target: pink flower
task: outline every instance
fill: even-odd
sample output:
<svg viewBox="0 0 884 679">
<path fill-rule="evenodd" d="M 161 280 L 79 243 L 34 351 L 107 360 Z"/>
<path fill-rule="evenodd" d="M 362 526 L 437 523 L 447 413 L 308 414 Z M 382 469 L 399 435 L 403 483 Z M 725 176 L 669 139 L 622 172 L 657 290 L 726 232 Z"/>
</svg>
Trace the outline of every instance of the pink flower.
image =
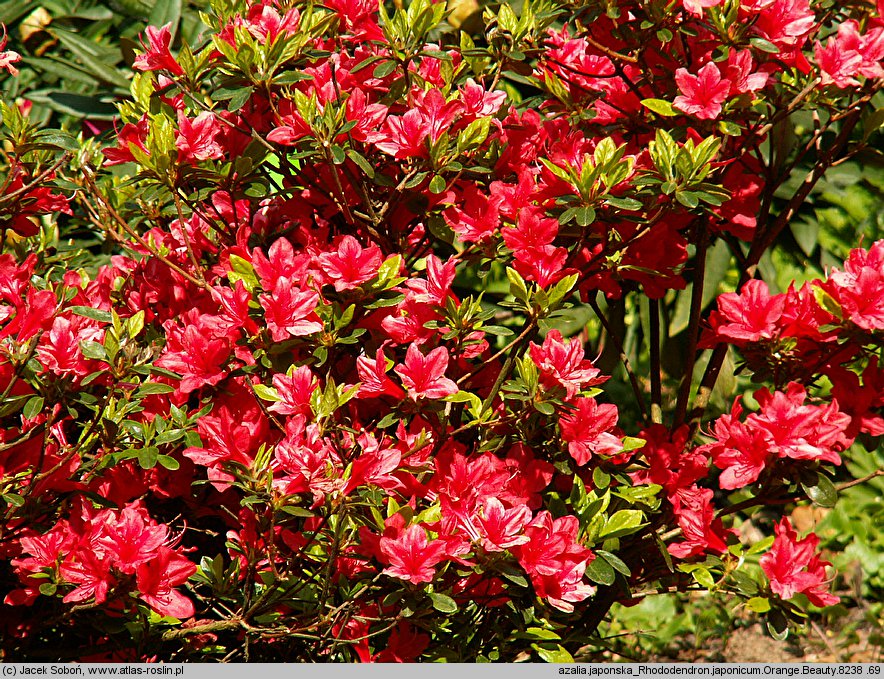
<svg viewBox="0 0 884 679">
<path fill-rule="evenodd" d="M 5 69 L 13 76 L 18 76 L 19 72 L 12 64 L 21 60 L 20 54 L 14 51 L 3 51 L 6 46 L 8 41 L 7 37 L 6 26 L 1 23 L 2 29 L 2 37 L 0 37 L 0 69 Z"/>
<path fill-rule="evenodd" d="M 400 375 L 403 384 L 408 391 L 408 396 L 416 401 L 420 398 L 440 399 L 459 391 L 457 385 L 451 380 L 444 377 L 449 361 L 448 349 L 440 346 L 432 351 L 425 357 L 416 344 L 411 344 L 408 348 L 404 364 L 395 368 L 395 372 Z"/>
<path fill-rule="evenodd" d="M 432 581 L 435 575 L 435 567 L 441 562 L 446 560 L 446 544 L 439 540 L 430 541 L 424 528 L 420 525 L 413 524 L 407 528 L 395 538 L 385 537 L 380 538 L 379 546 L 381 553 L 389 560 L 390 564 L 383 572 L 388 575 L 409 581 L 415 585 Z"/>
<path fill-rule="evenodd" d="M 681 93 L 674 101 L 674 106 L 686 113 L 693 115 L 701 119 L 716 119 L 721 112 L 723 103 L 728 97 L 731 87 L 730 81 L 722 78 L 719 70 L 715 63 L 710 61 L 700 70 L 696 76 L 691 74 L 685 69 L 681 68 L 676 71 L 675 79 Z"/>
<path fill-rule="evenodd" d="M 698 16 L 702 16 L 704 8 L 714 7 L 721 4 L 723 0 L 682 0 L 683 7 L 689 12 Z"/>
<path fill-rule="evenodd" d="M 829 562 L 823 561 L 814 553 L 819 545 L 819 538 L 812 533 L 802 540 L 797 540 L 797 534 L 786 517 L 775 528 L 776 537 L 770 550 L 760 558 L 760 564 L 763 571 L 770 581 L 771 590 L 784 599 L 790 599 L 798 593 L 803 593 L 815 606 L 825 606 L 839 603 L 839 598 L 828 592 L 829 579 L 826 574 L 826 567 L 831 566 Z"/>
</svg>

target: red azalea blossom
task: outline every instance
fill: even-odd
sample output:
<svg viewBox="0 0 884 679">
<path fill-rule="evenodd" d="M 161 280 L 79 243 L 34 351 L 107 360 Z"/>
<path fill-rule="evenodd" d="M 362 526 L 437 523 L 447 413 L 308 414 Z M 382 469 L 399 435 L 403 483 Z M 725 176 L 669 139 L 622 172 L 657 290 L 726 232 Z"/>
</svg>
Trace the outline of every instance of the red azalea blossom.
<svg viewBox="0 0 884 679">
<path fill-rule="evenodd" d="M 776 538 L 769 551 L 760 558 L 760 565 L 770 582 L 771 590 L 784 599 L 790 599 L 798 593 L 804 593 L 815 606 L 826 606 L 838 603 L 840 598 L 827 592 L 830 580 L 825 571 L 831 564 L 820 559 L 815 553 L 819 544 L 819 538 L 812 533 L 803 539 L 799 540 L 796 532 L 787 518 L 783 518 L 775 527 Z"/>
<path fill-rule="evenodd" d="M 722 78 L 721 73 L 714 62 L 709 62 L 695 75 L 690 74 L 687 69 L 681 68 L 676 71 L 675 79 L 681 93 L 673 102 L 675 107 L 700 119 L 717 119 L 722 110 L 722 105 L 728 97 L 732 84 L 726 79 Z"/>
<path fill-rule="evenodd" d="M 578 465 L 585 465 L 593 455 L 613 456 L 620 452 L 623 446 L 620 438 L 609 432 L 616 426 L 618 415 L 616 406 L 609 404 L 599 404 L 592 398 L 578 398 L 575 403 L 576 409 L 561 417 L 560 424 L 563 440 L 568 443 L 568 450 Z"/>
<path fill-rule="evenodd" d="M 395 368 L 395 372 L 402 378 L 402 382 L 408 392 L 408 396 L 414 400 L 421 398 L 440 399 L 458 392 L 458 386 L 451 380 L 444 377 L 449 361 L 448 350 L 444 347 L 438 347 L 424 356 L 416 344 L 411 344 L 408 349 L 404 364 Z"/>
<path fill-rule="evenodd" d="M 390 564 L 383 572 L 388 575 L 410 581 L 414 584 L 419 584 L 432 581 L 435 575 L 435 569 L 437 565 L 446 559 L 446 544 L 439 540 L 430 541 L 427 536 L 426 530 L 420 525 L 413 524 L 407 528 L 396 538 L 382 537 L 379 544 L 381 552 L 386 556 Z"/>
<path fill-rule="evenodd" d="M 176 75 L 184 75 L 183 69 L 170 52 L 171 37 L 171 24 L 167 24 L 160 28 L 148 26 L 145 31 L 148 42 L 146 46 L 142 40 L 144 53 L 136 58 L 133 63 L 133 67 L 143 71 L 166 70 Z"/>
</svg>

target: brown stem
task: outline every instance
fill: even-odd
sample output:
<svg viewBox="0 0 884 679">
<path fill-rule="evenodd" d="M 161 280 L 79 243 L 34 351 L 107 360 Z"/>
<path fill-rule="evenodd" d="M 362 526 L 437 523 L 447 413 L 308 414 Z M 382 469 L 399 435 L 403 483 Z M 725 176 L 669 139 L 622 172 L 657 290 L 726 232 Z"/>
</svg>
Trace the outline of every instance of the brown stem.
<svg viewBox="0 0 884 679">
<path fill-rule="evenodd" d="M 661 339 L 659 301 L 654 299 L 648 299 L 649 315 L 649 329 L 650 333 L 649 344 L 649 353 L 651 368 L 650 372 L 651 390 L 651 421 L 656 424 L 662 424 L 662 372 L 660 352 L 660 343 Z"/>
<path fill-rule="evenodd" d="M 680 387 L 673 422 L 673 429 L 677 428 L 684 423 L 691 391 L 693 373 L 696 357 L 700 320 L 702 309 L 702 298 L 704 290 L 706 259 L 706 253 L 708 242 L 708 237 L 704 227 L 700 225 L 695 260 L 695 271 L 692 286 L 690 312 L 688 331 L 688 343 L 683 378 Z"/>
<path fill-rule="evenodd" d="M 94 181 L 94 177 L 89 171 L 84 169 L 83 177 L 91 192 L 107 215 L 113 219 L 123 231 L 135 240 L 153 256 L 191 283 L 211 293 L 212 288 L 206 281 L 202 281 L 194 277 L 161 253 L 126 223 L 100 192 Z M 99 222 L 97 225 L 110 233 L 116 240 L 123 241 L 110 225 Z"/>
<path fill-rule="evenodd" d="M 615 333 L 609 321 L 600 308 L 594 296 L 590 296 L 588 300 L 589 305 L 598 318 L 604 329 L 607 337 L 615 347 L 619 355 L 619 360 L 623 365 L 628 377 L 640 411 L 645 422 L 647 422 L 648 412 L 637 377 L 632 369 L 624 348 L 617 333 Z"/>
</svg>

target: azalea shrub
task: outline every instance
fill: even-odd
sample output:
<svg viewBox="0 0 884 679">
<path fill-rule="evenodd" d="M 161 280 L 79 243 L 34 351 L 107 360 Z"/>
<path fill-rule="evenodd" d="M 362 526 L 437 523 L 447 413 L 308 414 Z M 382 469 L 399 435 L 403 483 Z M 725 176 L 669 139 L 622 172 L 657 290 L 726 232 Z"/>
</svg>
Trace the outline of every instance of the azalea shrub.
<svg viewBox="0 0 884 679">
<path fill-rule="evenodd" d="M 884 430 L 884 367 L 879 366 L 884 324 L 884 240 L 862 242 L 817 277 L 778 291 L 759 273 L 828 169 L 873 152 L 880 139 L 884 36 L 879 6 L 793 0 L 535 1 L 455 11 L 427 0 L 387 5 L 358 0 L 253 3 L 212 0 L 202 41 L 175 41 L 168 24 L 145 29 L 113 131 L 97 138 L 31 121 L 26 103 L 2 102 L 4 178 L 0 184 L 0 340 L 3 659 L 350 661 L 570 661 L 605 645 L 596 632 L 612 608 L 659 592 L 714 591 L 762 617 L 778 639 L 802 627 L 809 611 L 836 603 L 833 571 L 815 535 L 797 531 L 787 512 L 798 503 L 834 506 L 839 490 L 867 482 L 840 468 L 853 449 L 874 447 Z M 4 43 L 0 63 L 13 76 L 21 55 Z"/>
</svg>

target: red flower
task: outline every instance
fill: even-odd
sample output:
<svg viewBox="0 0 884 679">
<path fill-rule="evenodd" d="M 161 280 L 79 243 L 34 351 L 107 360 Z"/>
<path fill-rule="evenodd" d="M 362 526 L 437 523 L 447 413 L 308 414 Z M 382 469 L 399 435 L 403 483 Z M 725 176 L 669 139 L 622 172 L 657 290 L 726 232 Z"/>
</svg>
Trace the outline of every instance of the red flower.
<svg viewBox="0 0 884 679">
<path fill-rule="evenodd" d="M 278 278 L 271 294 L 261 294 L 258 299 L 265 310 L 265 319 L 272 338 L 277 343 L 293 337 L 309 335 L 322 330 L 323 325 L 315 311 L 320 296 L 316 293 L 302 288 L 298 289 L 290 279 Z"/>
<path fill-rule="evenodd" d="M 579 522 L 576 516 L 566 516 L 554 519 L 548 511 L 541 511 L 524 530 L 529 542 L 513 547 L 513 553 L 529 575 L 538 597 L 547 599 L 554 608 L 567 612 L 574 611 L 574 603 L 584 600 L 595 593 L 595 588 L 583 581 L 586 566 L 595 558 L 592 552 L 577 541 Z"/>
<path fill-rule="evenodd" d="M 364 356 L 357 357 L 356 366 L 360 381 L 358 396 L 370 397 L 388 395 L 401 399 L 405 392 L 389 378 L 386 374 L 388 368 L 387 361 L 382 348 L 378 348 L 374 360 Z"/>
<path fill-rule="evenodd" d="M 347 235 L 341 239 L 336 252 L 324 253 L 319 256 L 319 263 L 323 271 L 333 283 L 336 290 L 341 291 L 355 288 L 377 275 L 382 259 L 381 251 L 377 246 L 373 245 L 367 248 L 362 248 L 358 241 L 352 236 Z"/>
<path fill-rule="evenodd" d="M 710 455 L 715 465 L 723 470 L 718 481 L 722 488 L 730 490 L 744 487 L 756 481 L 771 457 L 770 438 L 763 430 L 747 426 L 738 420 L 743 408 L 736 401 L 729 415 L 724 415 L 716 421 L 713 432 L 718 442 L 697 448 L 697 452 Z"/>
<path fill-rule="evenodd" d="M 851 251 L 842 271 L 835 269 L 831 273 L 828 281 L 821 286 L 840 304 L 843 317 L 862 329 L 870 331 L 884 329 L 884 240 L 879 240 L 873 244 L 869 250 L 858 248 Z"/>
<path fill-rule="evenodd" d="M 576 401 L 576 409 L 561 417 L 560 424 L 562 438 L 568 445 L 569 452 L 579 466 L 586 464 L 593 454 L 610 456 L 618 454 L 623 448 L 620 438 L 608 432 L 616 426 L 618 415 L 617 406 L 610 404 L 599 404 L 592 398 L 581 398 Z"/>
<path fill-rule="evenodd" d="M 762 280 L 754 279 L 747 282 L 739 293 L 726 293 L 718 297 L 718 310 L 711 313 L 709 321 L 715 340 L 731 342 L 741 346 L 748 342 L 755 342 L 765 339 L 771 339 L 778 335 L 778 322 L 783 314 L 786 299 L 784 295 L 771 296 L 767 286 Z M 714 338 L 708 337 L 704 341 L 710 341 Z"/>
<path fill-rule="evenodd" d="M 224 377 L 226 364 L 231 354 L 231 343 L 226 335 L 220 334 L 209 317 L 199 316 L 181 328 L 175 324 L 167 328 L 167 342 L 163 353 L 155 364 L 182 374 L 182 380 L 178 388 L 185 395 L 204 386 L 218 384 Z"/>
<path fill-rule="evenodd" d="M 731 96 L 748 92 L 753 92 L 762 88 L 766 85 L 769 77 L 766 73 L 753 72 L 754 64 L 751 51 L 747 49 L 738 51 L 731 48 L 725 72 L 725 76 L 731 84 Z"/>
<path fill-rule="evenodd" d="M 416 344 L 411 344 L 408 348 L 404 365 L 395 367 L 395 372 L 399 374 L 410 398 L 416 401 L 420 398 L 440 399 L 459 391 L 457 385 L 451 380 L 444 377 L 449 361 L 448 349 L 440 346 L 432 351 L 425 357 Z"/>
<path fill-rule="evenodd" d="M 311 411 L 310 404 L 310 397 L 317 387 L 318 382 L 308 366 L 299 366 L 298 368 L 289 370 L 290 374 L 275 374 L 271 380 L 280 397 L 279 401 L 271 405 L 267 410 L 283 415 L 291 415 L 298 414 L 309 415 Z"/>
<path fill-rule="evenodd" d="M 727 80 L 722 78 L 719 70 L 715 63 L 710 61 L 700 70 L 696 76 L 691 74 L 685 68 L 680 68 L 676 71 L 675 78 L 681 94 L 673 102 L 674 106 L 686 113 L 693 115 L 701 119 L 716 119 L 722 111 L 722 103 L 727 99 L 732 84 Z"/>
<path fill-rule="evenodd" d="M 133 67 L 143 71 L 166 70 L 176 75 L 183 75 L 184 71 L 172 55 L 169 48 L 171 43 L 171 22 L 160 28 L 148 26 L 145 31 L 148 42 L 146 46 L 142 38 L 141 44 L 146 51 L 134 60 Z"/>
<path fill-rule="evenodd" d="M 488 240 L 493 235 L 500 225 L 500 197 L 489 197 L 475 184 L 471 183 L 466 186 L 457 204 L 445 209 L 442 215 L 451 229 L 460 236 L 461 240 L 465 242 L 482 242 Z"/>
<path fill-rule="evenodd" d="M 682 530 L 683 541 L 669 545 L 668 550 L 672 555 L 683 559 L 709 552 L 722 553 L 728 549 L 724 539 L 726 534 L 721 520 L 714 517 L 714 509 L 711 502 L 714 491 L 693 486 L 678 491 L 670 498 L 673 504 L 673 509 Z"/>
<path fill-rule="evenodd" d="M 491 552 L 498 552 L 528 542 L 530 538 L 522 533 L 525 527 L 532 517 L 530 509 L 524 505 L 507 508 L 495 497 L 487 497 L 477 522 L 480 532 L 484 535 L 482 545 L 485 550 Z"/>
<path fill-rule="evenodd" d="M 797 534 L 786 517 L 775 528 L 776 537 L 770 550 L 760 558 L 760 564 L 763 571 L 770 581 L 771 590 L 784 599 L 790 599 L 798 593 L 804 593 L 812 604 L 819 606 L 833 605 L 839 602 L 839 598 L 827 592 L 829 580 L 826 574 L 826 567 L 831 565 L 814 554 L 819 544 L 819 538 L 812 533 L 802 540 L 797 540 Z"/>
<path fill-rule="evenodd" d="M 180 161 L 190 163 L 223 157 L 225 151 L 215 138 L 221 133 L 220 123 L 212 112 L 205 111 L 192 120 L 182 112 L 178 113 L 179 132 L 176 138 L 176 148 L 178 149 Z"/>
<path fill-rule="evenodd" d="M 415 584 L 419 584 L 432 581 L 435 575 L 435 567 L 441 562 L 446 560 L 446 544 L 440 540 L 429 541 L 425 529 L 420 525 L 413 524 L 407 528 L 397 538 L 382 537 L 379 542 L 380 552 L 389 559 L 390 565 L 383 572 L 388 575 L 409 581 Z"/>
<path fill-rule="evenodd" d="M 136 572 L 136 581 L 139 592 L 139 598 L 160 614 L 180 619 L 191 618 L 194 614 L 194 606 L 191 600 L 173 588 L 186 582 L 188 578 L 196 572 L 197 566 L 182 555 L 165 546 L 161 546 L 153 559 L 138 566 Z"/>
<path fill-rule="evenodd" d="M 96 542 L 112 557 L 114 566 L 126 573 L 133 573 L 138 566 L 150 560 L 168 537 L 168 527 L 157 524 L 149 519 L 144 509 L 130 505 L 121 511 L 114 522 L 108 524 L 104 534 Z"/>
<path fill-rule="evenodd" d="M 16 305 L 16 315 L 0 333 L 0 339 L 14 335 L 19 343 L 24 343 L 40 331 L 45 331 L 52 327 L 54 316 L 58 302 L 55 295 L 52 291 L 29 288 L 25 299 L 20 301 Z"/>
<path fill-rule="evenodd" d="M 565 343 L 559 330 L 552 329 L 546 336 L 541 347 L 530 342 L 529 352 L 540 373 L 541 384 L 546 390 L 560 385 L 566 389 L 567 400 L 573 398 L 582 387 L 600 384 L 605 381 L 606 377 L 599 378 L 600 371 L 594 367 L 591 361 L 585 359 L 582 343 L 577 338 Z"/>
</svg>

